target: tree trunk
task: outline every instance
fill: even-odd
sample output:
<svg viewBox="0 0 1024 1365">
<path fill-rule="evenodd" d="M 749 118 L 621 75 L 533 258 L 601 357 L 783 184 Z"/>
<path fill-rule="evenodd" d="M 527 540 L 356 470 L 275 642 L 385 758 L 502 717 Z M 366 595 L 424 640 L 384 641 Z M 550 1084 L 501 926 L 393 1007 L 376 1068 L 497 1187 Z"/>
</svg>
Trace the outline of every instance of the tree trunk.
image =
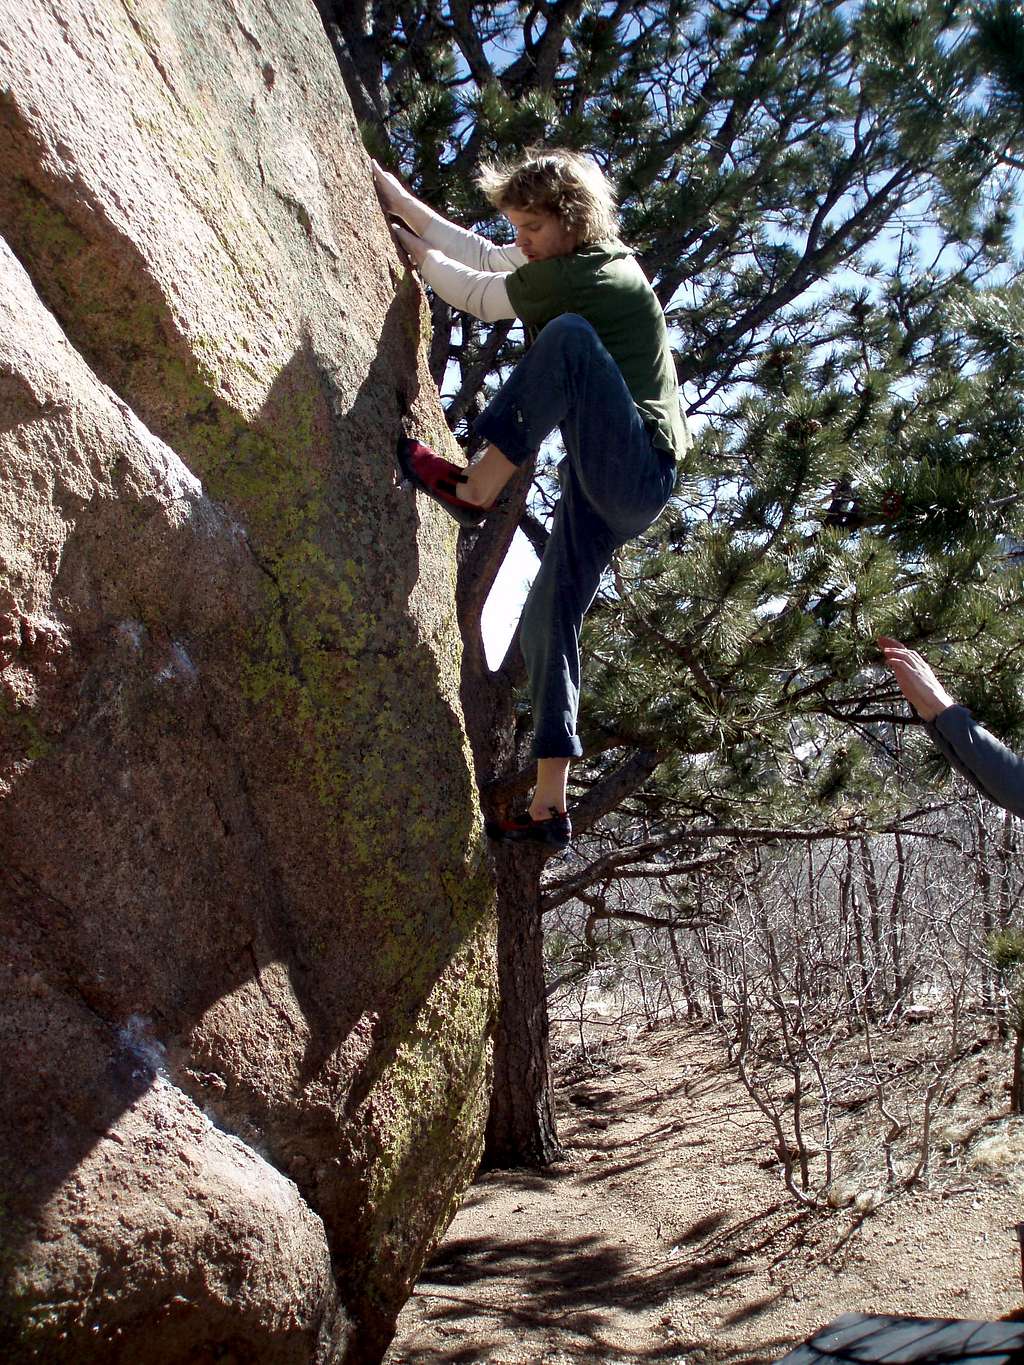
<svg viewBox="0 0 1024 1365">
<path fill-rule="evenodd" d="M 544 975 L 540 876 L 546 853 L 526 845 L 492 845 L 498 909 L 499 1014 L 495 1030 L 493 1092 L 483 1160 L 484 1167 L 545 1166 L 559 1155 L 548 1045 L 549 1031 Z M 514 475 L 499 502 L 500 511 L 477 533 L 460 537 L 456 596 L 464 646 L 461 699 L 485 816 L 506 815 L 531 788 L 535 766 L 527 757 L 516 724 L 515 690 L 527 676 L 516 633 L 500 668 L 492 673 L 487 666 L 480 629 L 482 610 L 520 519 L 534 468 L 530 461 Z M 645 783 L 662 758 L 656 751 L 635 750 L 573 807 L 573 828 L 580 834 Z"/>
<path fill-rule="evenodd" d="M 864 838 L 859 841 L 858 849 L 868 913 L 867 919 L 872 953 L 873 972 L 879 996 L 883 1007 L 888 1003 L 887 978 L 881 922 L 881 898 L 876 871 L 868 840 Z"/>
<path fill-rule="evenodd" d="M 1013 1044 L 1010 1107 L 1011 1114 L 1018 1115 L 1024 1114 L 1024 1031 L 1018 1026 L 1014 1032 Z"/>
<path fill-rule="evenodd" d="M 499 1012 L 494 1039 L 494 1081 L 485 1142 L 484 1167 L 499 1168 L 522 1165 L 544 1167 L 562 1155 L 557 1136 L 549 1054 L 549 1029 L 543 966 L 543 940 L 539 879 L 544 855 L 538 850 L 515 845 L 497 847 Z"/>
<path fill-rule="evenodd" d="M 854 962 L 854 921 L 855 917 L 851 909 L 853 894 L 852 860 L 848 848 L 846 862 L 839 882 L 841 923 L 843 942 L 839 960 L 843 967 L 842 980 L 846 1000 L 848 1026 L 852 1034 L 860 1030 L 861 1024 L 852 975 Z"/>
<path fill-rule="evenodd" d="M 1007 810 L 1002 817 L 1000 837 L 997 847 L 998 882 L 996 900 L 995 931 L 1002 933 L 1009 925 L 1011 908 L 1010 889 L 1010 861 L 1013 849 L 1013 817 Z M 1010 1036 L 1010 1021 L 1006 989 L 1008 976 L 1001 970 L 997 975 L 997 988 L 995 1002 L 998 1035 L 1003 1041 Z M 1015 1070 L 1020 1068 L 1015 1049 Z M 1012 1111 L 1019 1114 L 1021 1109 L 1017 1108 Z"/>
<path fill-rule="evenodd" d="M 528 845 L 491 844 L 497 894 L 499 1007 L 494 1036 L 493 1088 L 483 1161 L 484 1167 L 545 1166 L 559 1155 L 548 1045 L 549 1030 L 543 964 L 543 937 L 540 900 L 540 876 L 545 853 Z M 533 470 L 527 466 L 514 477 L 503 500 L 504 514 L 488 520 L 480 534 L 460 540 L 458 598 L 464 645 L 461 698 L 485 816 L 505 815 L 515 802 L 515 791 L 501 781 L 521 766 L 524 756 L 517 747 L 514 696 L 526 672 L 515 640 L 499 670 L 488 670 L 479 629 L 480 614 L 513 535 Z"/>
<path fill-rule="evenodd" d="M 719 964 L 716 959 L 715 947 L 709 931 L 705 929 L 698 934 L 703 948 L 706 967 L 705 980 L 711 1018 L 716 1023 L 721 1023 L 725 1018 L 725 1010 L 720 978 L 717 969 Z"/>
<path fill-rule="evenodd" d="M 906 931 L 904 915 L 904 906 L 907 880 L 908 858 L 899 833 L 895 837 L 895 851 L 897 866 L 897 876 L 890 905 L 888 930 L 889 950 L 893 971 L 893 991 L 897 1016 L 901 1018 L 905 1006 L 909 1003 L 908 990 L 910 982 L 904 971 L 904 955 L 903 948 Z"/>
<path fill-rule="evenodd" d="M 981 929 L 983 942 L 987 943 L 995 929 L 991 901 L 992 889 L 992 879 L 988 859 L 988 835 L 984 812 L 979 810 L 976 816 L 978 883 L 982 905 Z M 990 958 L 986 952 L 982 965 L 982 1004 L 994 1017 L 996 1010 L 996 974 Z"/>
<path fill-rule="evenodd" d="M 671 949 L 684 995 L 688 1020 L 702 1017 L 703 1011 L 691 972 L 680 951 L 675 929 L 671 927 L 668 932 Z"/>
</svg>

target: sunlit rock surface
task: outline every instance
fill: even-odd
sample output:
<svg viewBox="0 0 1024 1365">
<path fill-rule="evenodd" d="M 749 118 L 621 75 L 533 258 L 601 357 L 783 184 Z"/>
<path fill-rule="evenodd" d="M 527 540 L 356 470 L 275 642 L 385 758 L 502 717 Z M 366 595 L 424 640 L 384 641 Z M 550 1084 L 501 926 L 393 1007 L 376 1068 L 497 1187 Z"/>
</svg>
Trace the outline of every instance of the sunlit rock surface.
<svg viewBox="0 0 1024 1365">
<path fill-rule="evenodd" d="M 312 4 L 200 0 L 22 0 L 6 7 L 0 49 L 0 879 L 2 925 L 0 1355 L 51 1362 L 368 1361 L 379 1358 L 398 1308 L 477 1160 L 485 1112 L 493 975 L 490 891 L 459 704 L 452 528 L 442 513 L 395 484 L 391 452 L 402 425 L 443 447 L 449 439 L 426 366 L 427 310 L 392 250 L 333 57 Z"/>
</svg>

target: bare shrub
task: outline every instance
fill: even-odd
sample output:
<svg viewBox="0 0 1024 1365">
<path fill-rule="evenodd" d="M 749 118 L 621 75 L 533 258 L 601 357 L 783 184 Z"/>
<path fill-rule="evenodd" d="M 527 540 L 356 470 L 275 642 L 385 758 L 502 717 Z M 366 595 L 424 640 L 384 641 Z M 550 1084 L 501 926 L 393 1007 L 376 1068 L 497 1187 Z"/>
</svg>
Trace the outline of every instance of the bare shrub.
<svg viewBox="0 0 1024 1365">
<path fill-rule="evenodd" d="M 983 1039 L 995 1032 L 1014 1039 L 1013 1109 L 1020 1105 L 1024 1047 L 1023 968 L 992 945 L 1011 942 L 1024 874 L 1014 855 L 1015 821 L 973 800 L 926 808 L 878 833 L 854 830 L 698 831 L 681 836 L 601 848 L 559 872 L 546 891 L 550 1000 L 553 1021 L 571 1027 L 584 1055 L 598 1035 L 697 1020 L 713 1025 L 750 1096 L 769 1124 L 782 1182 L 804 1206 L 869 1208 L 934 1179 L 937 1153 L 945 1175 L 959 1176 L 969 1139 L 994 1116 L 962 1114 L 966 1070 Z"/>
</svg>

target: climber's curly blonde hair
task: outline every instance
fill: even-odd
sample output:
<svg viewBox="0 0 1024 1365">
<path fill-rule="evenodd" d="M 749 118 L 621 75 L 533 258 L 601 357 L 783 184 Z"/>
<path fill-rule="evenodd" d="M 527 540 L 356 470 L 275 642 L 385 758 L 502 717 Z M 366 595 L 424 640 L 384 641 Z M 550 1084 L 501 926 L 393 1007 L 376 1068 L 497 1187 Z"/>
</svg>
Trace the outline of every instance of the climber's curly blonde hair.
<svg viewBox="0 0 1024 1365">
<path fill-rule="evenodd" d="M 477 186 L 498 210 L 538 210 L 555 214 L 564 226 L 576 234 L 578 244 L 619 240 L 619 228 L 615 201 L 611 187 L 600 168 L 591 158 L 567 149 L 532 146 L 518 161 L 482 165 L 476 179 Z"/>
</svg>

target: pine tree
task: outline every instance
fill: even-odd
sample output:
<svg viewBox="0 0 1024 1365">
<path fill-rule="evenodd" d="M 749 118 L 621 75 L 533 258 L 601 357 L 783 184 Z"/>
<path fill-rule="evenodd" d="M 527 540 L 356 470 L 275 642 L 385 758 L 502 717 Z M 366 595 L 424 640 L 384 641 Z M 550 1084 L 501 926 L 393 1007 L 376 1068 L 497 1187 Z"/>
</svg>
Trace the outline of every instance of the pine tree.
<svg viewBox="0 0 1024 1365">
<path fill-rule="evenodd" d="M 840 799 L 857 802 L 867 821 L 886 804 L 871 754 L 880 723 L 901 724 L 893 688 L 873 665 L 875 633 L 950 643 L 950 674 L 1009 736 L 1022 722 L 1008 678 L 1023 586 L 1005 551 L 1021 539 L 1021 295 L 1014 281 L 1011 231 L 1022 138 L 1024 23 L 1018 6 L 999 0 L 977 11 L 932 0 L 877 0 L 863 5 L 779 0 L 713 5 L 664 0 L 637 8 L 621 2 L 470 0 L 340 4 L 320 3 L 369 145 L 440 211 L 495 238 L 505 231 L 471 184 L 477 164 L 542 139 L 591 151 L 619 189 L 624 228 L 669 315 L 684 401 L 700 437 L 664 520 L 623 554 L 587 625 L 584 735 L 589 757 L 576 768 L 575 827 L 583 833 L 616 812 L 619 832 L 692 833 L 695 824 L 796 822 Z M 540 858 L 498 851 L 502 1004 L 488 1152 L 492 1163 L 545 1163 L 557 1149 L 548 1078 L 540 926 Z M 479 616 L 517 522 L 541 549 L 549 474 L 510 485 L 507 514 L 460 538 L 459 607 L 466 646 L 463 700 L 485 803 L 499 808 L 529 783 L 515 642 L 500 670 L 489 673 L 480 644 Z M 434 299 L 434 376 L 445 385 L 451 427 L 461 435 L 523 343 L 517 328 L 460 317 Z"/>
</svg>

